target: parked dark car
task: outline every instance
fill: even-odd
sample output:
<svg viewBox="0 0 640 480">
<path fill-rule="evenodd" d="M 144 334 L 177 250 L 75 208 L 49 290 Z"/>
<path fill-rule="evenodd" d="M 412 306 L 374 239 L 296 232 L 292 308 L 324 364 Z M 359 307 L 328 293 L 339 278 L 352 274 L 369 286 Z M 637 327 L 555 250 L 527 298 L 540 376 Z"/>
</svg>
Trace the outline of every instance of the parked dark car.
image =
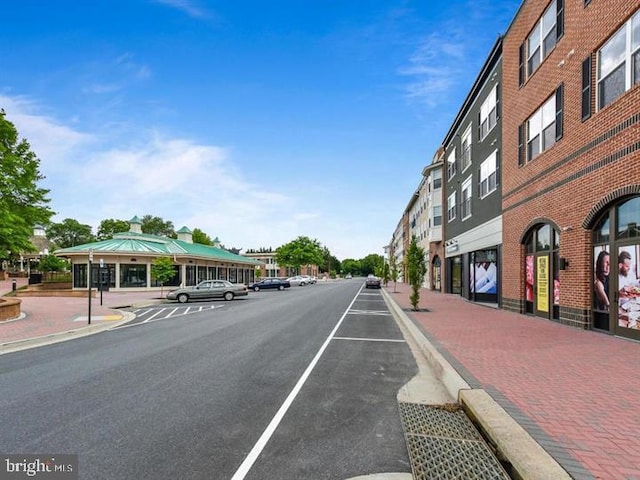
<svg viewBox="0 0 640 480">
<path fill-rule="evenodd" d="M 291 286 L 290 282 L 284 279 L 276 278 L 266 278 L 259 281 L 253 283 L 249 285 L 249 289 L 257 292 L 262 289 L 272 289 L 283 290 L 286 288 L 290 288 Z"/>
<path fill-rule="evenodd" d="M 244 296 L 248 295 L 247 287 L 243 284 L 236 284 L 223 280 L 206 280 L 194 286 L 186 287 L 170 291 L 167 295 L 167 300 L 176 300 L 181 303 L 185 303 L 191 300 L 200 300 L 216 298 L 223 298 L 226 300 L 231 300 L 238 296 Z"/>
<path fill-rule="evenodd" d="M 366 279 L 365 282 L 365 287 L 368 288 L 381 288 L 381 282 L 380 278 L 370 274 Z"/>
</svg>

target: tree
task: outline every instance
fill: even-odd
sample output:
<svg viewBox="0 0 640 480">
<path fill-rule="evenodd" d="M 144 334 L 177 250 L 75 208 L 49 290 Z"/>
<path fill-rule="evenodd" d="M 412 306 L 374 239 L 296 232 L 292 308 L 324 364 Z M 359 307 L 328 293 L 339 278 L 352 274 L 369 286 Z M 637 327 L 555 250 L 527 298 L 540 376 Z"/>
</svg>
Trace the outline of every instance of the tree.
<svg viewBox="0 0 640 480">
<path fill-rule="evenodd" d="M 382 255 L 376 254 L 370 254 L 360 260 L 361 268 L 362 269 L 361 273 L 366 276 L 366 275 L 379 273 L 384 263 L 384 259 Z"/>
<path fill-rule="evenodd" d="M 38 267 L 40 271 L 47 272 L 57 272 L 66 270 L 69 266 L 68 262 L 61 258 L 55 256 L 55 255 L 50 254 L 44 256 L 40 259 Z"/>
<path fill-rule="evenodd" d="M 299 236 L 298 238 L 288 243 L 277 248 L 275 253 L 275 257 L 277 264 L 288 267 L 292 267 L 299 271 L 300 267 L 304 265 L 322 265 L 324 261 L 323 249 L 317 240 L 312 240 L 305 236 Z"/>
<path fill-rule="evenodd" d="M 82 244 L 94 242 L 95 238 L 92 233 L 92 229 L 90 225 L 80 224 L 77 220 L 68 218 L 59 224 L 53 223 L 46 228 L 47 238 L 59 248 L 66 248 Z"/>
<path fill-rule="evenodd" d="M 19 252 L 32 251 L 35 247 L 31 244 L 30 239 L 33 234 L 33 229 L 36 224 L 47 224 L 54 212 L 46 205 L 51 201 L 48 197 L 49 190 L 38 187 L 38 182 L 45 178 L 39 171 L 40 161 L 30 149 L 29 143 L 24 139 L 18 141 L 18 132 L 14 125 L 5 118 L 6 112 L 0 108 L 0 258 L 5 258 L 8 253 L 18 254 Z"/>
<path fill-rule="evenodd" d="M 141 220 L 141 229 L 143 233 L 151 235 L 162 236 L 173 238 L 177 238 L 173 223 L 170 221 L 166 221 L 159 217 L 145 214 Z"/>
<path fill-rule="evenodd" d="M 362 275 L 360 261 L 358 260 L 348 258 L 342 261 L 341 265 L 342 267 L 341 272 L 345 274 L 349 273 L 353 275 Z"/>
<path fill-rule="evenodd" d="M 389 264 L 385 261 L 383 268 L 382 275 L 382 279 L 384 283 L 385 287 L 387 286 L 390 278 L 390 268 Z"/>
<path fill-rule="evenodd" d="M 128 232 L 130 229 L 130 224 L 128 221 L 115 219 L 103 219 L 98 228 L 97 235 L 97 240 L 107 240 L 113 238 L 114 234 L 119 233 Z"/>
<path fill-rule="evenodd" d="M 394 285 L 394 293 L 396 293 L 396 287 L 399 274 L 398 270 L 397 261 L 395 254 L 392 253 L 390 256 L 389 263 L 390 277 L 392 281 L 393 279 Z"/>
<path fill-rule="evenodd" d="M 193 228 L 195 229 L 192 232 L 192 241 L 195 243 L 209 246 L 213 245 L 213 240 L 205 233 L 201 230 L 197 228 Z"/>
<path fill-rule="evenodd" d="M 161 284 L 161 288 L 160 297 L 163 298 L 163 284 L 172 279 L 175 275 L 175 270 L 173 262 L 171 258 L 164 256 L 161 257 L 157 257 L 152 261 L 151 270 L 151 277 Z"/>
<path fill-rule="evenodd" d="M 420 296 L 419 291 L 422 285 L 427 269 L 425 258 L 425 253 L 424 248 L 418 246 L 417 239 L 413 234 L 407 254 L 407 272 L 412 291 L 410 298 L 410 300 L 414 310 L 418 310 L 418 305 Z"/>
</svg>

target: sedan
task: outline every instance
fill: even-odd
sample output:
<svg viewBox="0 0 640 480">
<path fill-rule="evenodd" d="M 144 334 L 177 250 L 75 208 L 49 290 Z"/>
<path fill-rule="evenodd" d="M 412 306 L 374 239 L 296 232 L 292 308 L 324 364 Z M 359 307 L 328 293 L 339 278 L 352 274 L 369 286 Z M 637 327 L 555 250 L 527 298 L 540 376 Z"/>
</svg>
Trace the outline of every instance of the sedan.
<svg viewBox="0 0 640 480">
<path fill-rule="evenodd" d="M 366 278 L 365 283 L 365 287 L 368 288 L 381 288 L 381 282 L 380 278 L 373 275 L 370 275 Z"/>
<path fill-rule="evenodd" d="M 297 276 L 290 277 L 286 280 L 290 283 L 291 286 L 304 286 L 308 284 L 310 284 L 310 279 L 304 276 L 299 275 Z"/>
<path fill-rule="evenodd" d="M 218 298 L 223 298 L 228 301 L 232 300 L 238 296 L 244 296 L 248 295 L 247 287 L 243 284 L 236 284 L 223 280 L 206 280 L 194 286 L 181 288 L 171 291 L 167 295 L 167 300 L 176 300 L 181 303 L 185 303 L 191 300 L 200 300 Z"/>
<path fill-rule="evenodd" d="M 276 289 L 281 291 L 286 288 L 290 288 L 291 284 L 288 280 L 277 278 L 266 278 L 259 281 L 250 284 L 248 288 L 256 292 L 262 289 Z"/>
</svg>

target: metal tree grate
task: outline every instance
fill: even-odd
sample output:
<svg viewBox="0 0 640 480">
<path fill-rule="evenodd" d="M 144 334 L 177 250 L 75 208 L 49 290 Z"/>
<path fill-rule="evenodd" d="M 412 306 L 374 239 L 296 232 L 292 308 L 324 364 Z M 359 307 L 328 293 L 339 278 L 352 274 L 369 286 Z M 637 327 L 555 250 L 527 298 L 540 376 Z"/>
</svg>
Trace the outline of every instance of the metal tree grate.
<svg viewBox="0 0 640 480">
<path fill-rule="evenodd" d="M 414 478 L 420 480 L 436 479 L 440 480 L 457 479 L 463 480 L 486 479 L 506 479 L 510 478 L 472 423 L 462 410 L 450 411 L 434 406 L 406 403 L 399 403 L 400 412 L 412 466 Z"/>
</svg>

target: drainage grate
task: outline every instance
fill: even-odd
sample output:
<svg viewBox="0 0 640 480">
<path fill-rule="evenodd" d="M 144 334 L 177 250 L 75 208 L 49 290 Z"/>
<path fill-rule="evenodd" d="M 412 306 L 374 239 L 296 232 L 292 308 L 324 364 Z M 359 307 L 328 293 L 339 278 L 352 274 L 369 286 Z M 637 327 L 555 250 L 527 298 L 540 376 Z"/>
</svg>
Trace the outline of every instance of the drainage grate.
<svg viewBox="0 0 640 480">
<path fill-rule="evenodd" d="M 418 480 L 436 479 L 440 480 L 453 479 L 469 480 L 480 479 L 506 479 L 510 478 L 467 416 L 462 410 L 450 411 L 434 406 L 408 403 L 399 403 L 401 417 L 412 466 L 414 478 Z"/>
</svg>

